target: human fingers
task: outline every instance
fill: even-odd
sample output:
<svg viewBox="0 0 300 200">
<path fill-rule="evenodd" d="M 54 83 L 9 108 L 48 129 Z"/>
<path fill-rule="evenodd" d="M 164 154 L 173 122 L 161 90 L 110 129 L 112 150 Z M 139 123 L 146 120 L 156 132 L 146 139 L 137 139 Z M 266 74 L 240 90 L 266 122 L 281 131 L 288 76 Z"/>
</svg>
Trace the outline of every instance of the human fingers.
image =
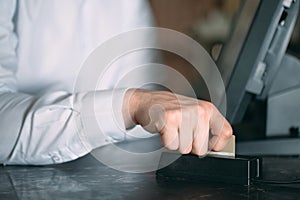
<svg viewBox="0 0 300 200">
<path fill-rule="evenodd" d="M 187 154 L 191 152 L 192 148 L 193 138 L 193 131 L 194 127 L 193 127 L 195 123 L 194 122 L 196 117 L 193 113 L 188 110 L 183 110 L 182 115 L 182 123 L 180 123 L 178 137 L 179 135 L 179 152 L 183 154 Z"/>
<path fill-rule="evenodd" d="M 198 119 L 194 127 L 195 128 L 193 132 L 194 135 L 193 140 L 192 149 L 192 153 L 199 156 L 203 156 L 207 153 L 208 149 L 209 130 L 209 118 L 207 114 L 207 113 L 201 111 L 198 115 Z"/>
<path fill-rule="evenodd" d="M 178 127 L 172 126 L 168 126 L 170 127 L 165 126 L 160 132 L 161 136 L 162 145 L 168 149 L 171 150 L 178 150 L 179 146 L 178 129 Z"/>
<path fill-rule="evenodd" d="M 211 112 L 212 114 L 210 118 L 210 131 L 212 135 L 212 136 L 209 141 L 209 149 L 216 151 L 221 151 L 226 145 L 230 139 L 233 133 L 231 125 L 229 123 L 223 116 L 215 106 L 211 105 Z"/>
</svg>

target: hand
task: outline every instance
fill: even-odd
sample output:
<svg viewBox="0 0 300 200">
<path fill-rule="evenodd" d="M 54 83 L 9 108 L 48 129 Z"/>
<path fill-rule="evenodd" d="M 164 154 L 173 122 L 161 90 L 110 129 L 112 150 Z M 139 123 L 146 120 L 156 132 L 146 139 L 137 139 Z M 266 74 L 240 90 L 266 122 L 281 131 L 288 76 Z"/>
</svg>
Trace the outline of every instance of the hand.
<svg viewBox="0 0 300 200">
<path fill-rule="evenodd" d="M 154 91 L 138 89 L 133 89 L 128 91 L 125 95 L 123 106 L 123 115 L 126 127 L 128 128 L 137 124 L 141 125 L 146 130 L 152 133 L 160 133 L 162 144 L 167 148 L 171 150 L 178 150 L 180 153 L 185 154 L 192 153 L 198 155 L 205 155 L 208 149 L 216 151 L 219 151 L 223 149 L 232 135 L 232 129 L 230 125 L 227 121 L 213 104 L 209 102 L 199 100 L 165 91 Z M 209 136 L 209 132 L 211 132 L 211 137 Z"/>
</svg>

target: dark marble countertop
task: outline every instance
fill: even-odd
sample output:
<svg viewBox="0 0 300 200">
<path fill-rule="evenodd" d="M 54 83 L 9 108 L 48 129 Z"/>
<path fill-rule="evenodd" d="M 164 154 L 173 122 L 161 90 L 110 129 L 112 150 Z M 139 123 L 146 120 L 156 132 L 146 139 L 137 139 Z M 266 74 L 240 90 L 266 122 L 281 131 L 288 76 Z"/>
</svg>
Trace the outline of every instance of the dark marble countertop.
<svg viewBox="0 0 300 200">
<path fill-rule="evenodd" d="M 57 165 L 39 166 L 0 166 L 0 199 L 94 199 L 258 199 L 300 199 L 300 185 L 254 185 L 249 187 L 245 186 L 228 185 L 217 183 L 196 183 L 181 181 L 161 181 L 157 180 L 154 172 L 140 174 L 126 173 L 109 168 L 102 164 L 91 155 L 89 155 L 72 162 Z M 269 157 L 264 159 L 264 171 L 267 172 L 266 177 L 273 179 L 293 179 L 300 176 L 300 159 L 297 157 Z"/>
</svg>

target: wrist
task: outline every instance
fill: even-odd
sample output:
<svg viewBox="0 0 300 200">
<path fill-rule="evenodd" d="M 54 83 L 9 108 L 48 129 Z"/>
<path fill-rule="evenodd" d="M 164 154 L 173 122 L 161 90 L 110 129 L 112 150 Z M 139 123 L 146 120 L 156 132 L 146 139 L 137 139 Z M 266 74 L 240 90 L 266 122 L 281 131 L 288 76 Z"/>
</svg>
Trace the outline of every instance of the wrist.
<svg viewBox="0 0 300 200">
<path fill-rule="evenodd" d="M 141 92 L 141 90 L 139 89 L 130 89 L 125 93 L 124 97 L 122 111 L 123 116 L 126 129 L 132 128 L 134 126 L 138 124 L 137 119 L 136 121 L 135 115 L 137 111 L 140 104 L 141 96 L 140 98 Z"/>
</svg>

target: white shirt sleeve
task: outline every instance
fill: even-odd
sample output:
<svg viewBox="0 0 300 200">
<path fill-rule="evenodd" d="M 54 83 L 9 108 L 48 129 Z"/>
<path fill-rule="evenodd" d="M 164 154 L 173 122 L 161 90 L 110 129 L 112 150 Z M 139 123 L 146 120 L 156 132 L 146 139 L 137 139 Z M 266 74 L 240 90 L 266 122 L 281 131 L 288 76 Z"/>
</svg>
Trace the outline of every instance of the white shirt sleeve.
<svg viewBox="0 0 300 200">
<path fill-rule="evenodd" d="M 114 92 L 110 90 L 106 91 L 89 92 L 74 94 L 70 94 L 63 92 L 56 92 L 37 98 L 26 94 L 5 92 L 1 94 L 0 106 L 1 106 L 0 132 L 3 136 L 0 142 L 1 150 L 1 162 L 7 164 L 44 164 L 59 163 L 73 160 L 88 153 L 93 149 L 107 144 L 111 142 L 118 142 L 123 140 L 125 135 L 125 130 L 122 119 L 116 119 L 116 116 L 122 116 L 121 109 L 123 96 L 126 90 L 121 89 Z M 111 104 L 113 96 L 118 95 L 117 101 L 114 100 L 114 105 Z M 115 113 L 112 108 L 116 111 Z"/>
<path fill-rule="evenodd" d="M 17 60 L 15 50 L 17 43 L 17 39 L 14 33 L 13 18 L 16 7 L 16 1 L 0 0 L 0 138 L 0 163 L 7 164 L 46 164 L 59 163 L 73 160 L 88 153 L 93 149 L 111 142 L 122 141 L 124 138 L 124 128 L 121 110 L 122 106 L 123 98 L 126 89 L 120 89 L 113 91 L 109 91 L 83 92 L 75 94 L 60 91 L 38 97 L 18 92 L 15 85 L 15 73 L 17 64 Z M 93 124 L 91 127 L 89 123 Z"/>
</svg>

